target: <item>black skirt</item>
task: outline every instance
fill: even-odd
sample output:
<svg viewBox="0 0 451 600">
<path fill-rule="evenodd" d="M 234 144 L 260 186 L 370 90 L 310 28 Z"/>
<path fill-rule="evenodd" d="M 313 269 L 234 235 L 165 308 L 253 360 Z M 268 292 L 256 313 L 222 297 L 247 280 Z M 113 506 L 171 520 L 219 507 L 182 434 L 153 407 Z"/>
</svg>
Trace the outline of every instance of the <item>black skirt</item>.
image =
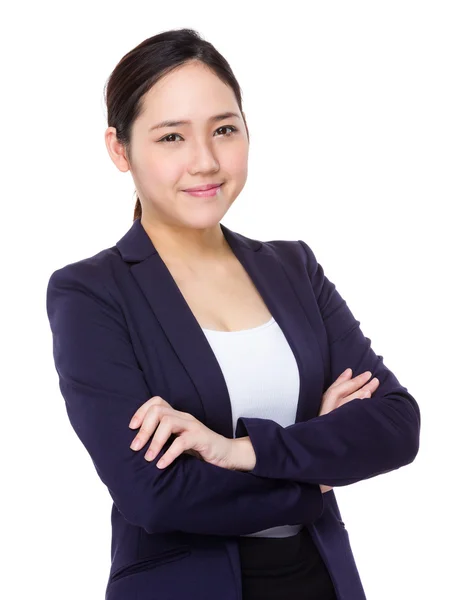
<svg viewBox="0 0 451 600">
<path fill-rule="evenodd" d="M 303 527 L 297 535 L 279 538 L 249 537 L 239 536 L 239 548 L 241 565 L 243 600 L 336 600 L 337 598 L 331 579 L 323 560 L 306 527 Z"/>
</svg>

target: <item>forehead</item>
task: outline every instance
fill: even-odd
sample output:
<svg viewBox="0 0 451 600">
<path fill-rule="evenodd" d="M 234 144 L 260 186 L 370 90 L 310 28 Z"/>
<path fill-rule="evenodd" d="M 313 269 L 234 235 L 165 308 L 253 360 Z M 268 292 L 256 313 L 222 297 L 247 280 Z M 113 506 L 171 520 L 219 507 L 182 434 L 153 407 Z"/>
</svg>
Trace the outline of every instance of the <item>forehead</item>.
<svg viewBox="0 0 451 600">
<path fill-rule="evenodd" d="M 232 88 L 221 80 L 216 73 L 203 64 L 195 63 L 190 63 L 178 67 L 161 78 L 146 94 L 143 99 L 143 108 L 146 115 L 159 122 L 165 119 L 209 119 L 212 115 L 228 111 L 239 112 L 235 96 Z"/>
</svg>

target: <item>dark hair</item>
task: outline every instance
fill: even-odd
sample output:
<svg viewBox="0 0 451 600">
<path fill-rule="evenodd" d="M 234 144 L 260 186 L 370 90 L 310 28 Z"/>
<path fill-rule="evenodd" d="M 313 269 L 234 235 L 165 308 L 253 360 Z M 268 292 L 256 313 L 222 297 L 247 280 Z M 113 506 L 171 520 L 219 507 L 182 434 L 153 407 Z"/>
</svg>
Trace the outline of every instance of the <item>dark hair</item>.
<svg viewBox="0 0 451 600">
<path fill-rule="evenodd" d="M 107 108 L 107 125 L 116 128 L 116 137 L 124 146 L 127 155 L 130 159 L 131 131 L 132 125 L 142 111 L 142 99 L 146 92 L 164 76 L 177 67 L 190 61 L 200 61 L 206 65 L 225 83 L 231 87 L 234 93 L 241 113 L 242 109 L 241 89 L 228 63 L 212 44 L 202 38 L 195 30 L 183 28 L 163 32 L 146 39 L 124 56 L 115 67 L 105 84 L 104 97 Z M 137 195 L 133 220 L 142 217 L 142 208 L 140 200 Z M 248 139 L 250 134 L 243 114 Z"/>
</svg>

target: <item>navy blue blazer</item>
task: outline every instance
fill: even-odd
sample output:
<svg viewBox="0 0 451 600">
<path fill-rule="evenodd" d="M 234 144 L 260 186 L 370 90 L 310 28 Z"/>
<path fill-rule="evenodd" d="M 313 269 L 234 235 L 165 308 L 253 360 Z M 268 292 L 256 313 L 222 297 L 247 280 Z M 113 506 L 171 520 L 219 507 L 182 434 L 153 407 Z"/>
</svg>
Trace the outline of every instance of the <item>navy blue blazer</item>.
<svg viewBox="0 0 451 600">
<path fill-rule="evenodd" d="M 284 428 L 271 419 L 240 417 L 233 432 L 230 398 L 222 372 L 204 333 L 138 218 L 115 246 L 52 272 L 47 288 L 47 311 L 53 337 L 53 356 L 70 423 L 92 459 L 96 471 L 112 497 L 111 569 L 106 586 L 106 600 L 191 600 L 241 600 L 241 577 L 237 536 L 287 524 L 305 523 L 327 567 L 339 600 L 365 600 L 365 595 L 353 556 L 348 535 L 333 490 L 322 495 L 319 485 L 344 486 L 411 464 L 419 450 L 420 414 L 417 402 L 373 350 L 357 321 L 305 242 L 281 240 L 263 242 L 243 236 L 220 224 L 227 242 L 251 278 L 292 349 L 300 371 L 300 388 L 295 424 Z M 250 472 L 231 471 L 184 453 L 162 471 L 154 465 L 176 438 L 173 434 L 152 463 L 143 459 L 150 442 L 139 451 L 129 449 L 136 432 L 127 426 L 133 414 L 147 399 L 159 394 L 177 410 L 188 412 L 213 430 L 229 438 L 249 435 L 256 453 L 256 467 Z M 353 400 L 326 415 L 318 416 L 322 394 L 348 366 L 355 376 L 369 370 L 381 383 L 371 398 Z"/>
</svg>

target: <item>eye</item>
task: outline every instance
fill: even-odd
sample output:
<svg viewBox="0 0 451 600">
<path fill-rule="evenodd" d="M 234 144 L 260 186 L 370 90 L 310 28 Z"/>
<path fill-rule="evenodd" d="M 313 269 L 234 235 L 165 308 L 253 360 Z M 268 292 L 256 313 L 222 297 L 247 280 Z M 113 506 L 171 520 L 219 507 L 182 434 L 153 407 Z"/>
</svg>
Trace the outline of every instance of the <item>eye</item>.
<svg viewBox="0 0 451 600">
<path fill-rule="evenodd" d="M 231 134 L 237 131 L 237 128 L 233 126 L 229 125 L 225 126 L 223 126 L 217 129 L 216 131 L 218 131 L 222 129 L 230 129 L 231 131 L 231 133 L 227 134 L 225 134 L 226 137 L 230 137 Z"/>
<path fill-rule="evenodd" d="M 157 141 L 160 142 L 164 142 L 173 143 L 173 140 L 169 140 L 168 138 L 170 138 L 174 136 L 176 136 L 180 137 L 179 134 L 173 133 L 172 134 L 168 134 L 168 135 Z"/>
<path fill-rule="evenodd" d="M 179 134 L 175 133 L 171 133 L 160 139 L 158 142 L 173 143 L 177 143 L 181 140 L 170 140 L 168 139 L 174 136 L 181 137 Z M 231 137 L 231 135 L 237 131 L 237 128 L 231 125 L 226 125 L 228 126 L 222 126 L 215 131 L 219 131 L 222 129 L 230 129 L 231 131 L 230 133 L 224 134 L 223 133 L 223 137 Z"/>
</svg>

